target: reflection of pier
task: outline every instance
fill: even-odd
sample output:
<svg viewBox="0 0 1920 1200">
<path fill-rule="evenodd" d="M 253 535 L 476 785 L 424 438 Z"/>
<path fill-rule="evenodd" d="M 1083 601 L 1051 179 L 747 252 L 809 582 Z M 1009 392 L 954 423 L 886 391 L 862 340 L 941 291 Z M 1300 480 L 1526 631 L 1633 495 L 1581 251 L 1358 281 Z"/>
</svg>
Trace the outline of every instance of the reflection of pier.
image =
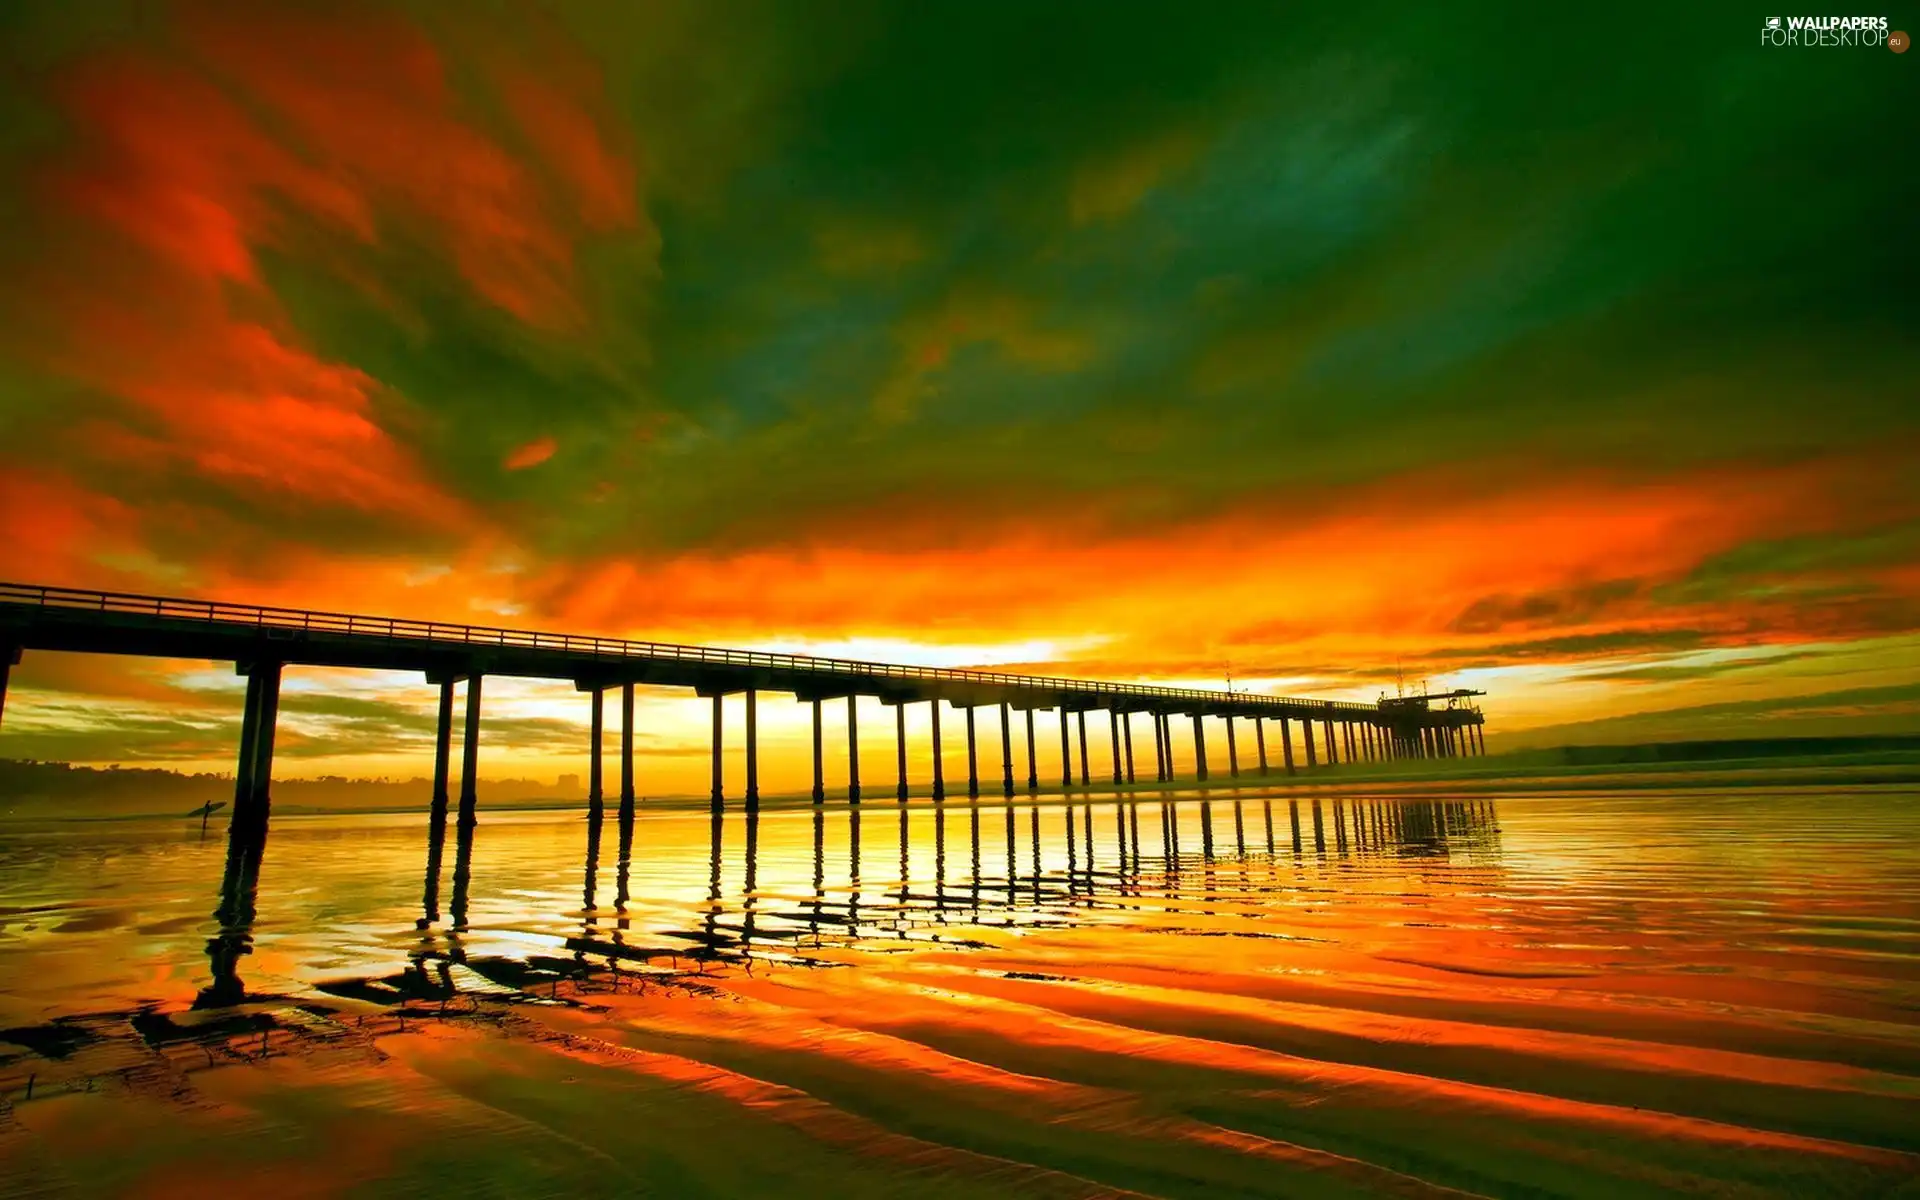
<svg viewBox="0 0 1920 1200">
<path fill-rule="evenodd" d="M 1091 920 L 1178 933 L 1180 913 L 1215 919 L 1226 911 L 1252 926 L 1269 919 L 1262 905 L 1292 888 L 1324 896 L 1327 876 L 1377 859 L 1486 862 L 1497 854 L 1498 831 L 1491 802 L 1342 798 L 1141 800 L 1070 806 L 1021 804 L 872 810 L 850 807 L 835 846 L 825 811 L 711 810 L 703 900 L 684 912 L 655 913 L 635 927 L 603 932 L 594 905 L 600 838 L 588 827 L 580 933 L 564 939 L 561 953 L 470 959 L 462 945 L 474 830 L 461 830 L 455 866 L 459 910 L 444 941 L 426 941 L 406 971 L 373 985 L 344 981 L 324 989 L 365 998 L 442 1002 L 457 991 L 450 968 L 471 970 L 493 990 L 541 995 L 556 979 L 689 982 L 724 964 L 835 965 L 839 949 L 927 941 L 958 947 L 982 946 L 967 927 L 1063 928 Z M 217 978 L 204 1003 L 243 999 L 234 965 L 245 952 L 258 857 L 236 850 L 222 894 L 222 931 L 208 948 Z M 803 851 L 782 856 L 796 877 L 769 879 L 763 858 L 772 821 Z M 895 879 L 873 880 L 861 850 L 874 822 L 899 851 L 884 857 Z M 916 852 L 931 869 L 915 887 Z M 1194 930 L 1218 937 L 1219 929 L 1203 920 Z M 428 876 L 428 913 L 439 882 Z"/>
<path fill-rule="evenodd" d="M 688 688 L 712 702 L 712 799 L 724 798 L 722 698 L 744 695 L 745 799 L 759 800 L 758 703 L 761 692 L 788 692 L 812 707 L 813 799 L 824 801 L 823 704 L 846 701 L 848 800 L 860 800 L 858 698 L 869 697 L 896 708 L 897 796 L 908 796 L 905 706 L 931 705 L 932 796 L 946 797 L 939 714 L 942 704 L 965 712 L 968 796 L 981 794 L 976 711 L 985 708 L 997 715 L 1001 792 L 1015 794 L 1013 712 L 1024 720 L 1027 789 L 1040 787 L 1034 712 L 1058 712 L 1062 787 L 1086 787 L 1093 786 L 1088 713 L 1103 714 L 1112 785 L 1135 782 L 1134 717 L 1148 716 L 1153 734 L 1156 783 L 1174 781 L 1175 718 L 1189 719 L 1195 781 L 1210 779 L 1205 720 L 1224 724 L 1228 777 L 1241 777 L 1239 723 L 1252 723 L 1259 775 L 1269 773 L 1269 724 L 1281 750 L 1281 771 L 1297 773 L 1296 741 L 1306 767 L 1484 753 L 1482 713 L 1459 702 L 1477 692 L 1389 699 L 1367 704 L 977 671 L 939 669 L 54 588 L 0 584 L 0 712 L 10 667 L 26 649 L 229 660 L 247 677 L 232 819 L 237 825 L 266 821 L 282 671 L 288 664 L 418 671 L 439 687 L 432 803 L 435 822 L 444 820 L 450 804 L 455 690 L 464 684 L 458 824 L 475 822 L 482 682 L 490 674 L 570 681 L 590 699 L 590 805 L 597 810 L 604 798 L 603 743 L 606 692 L 619 691 L 620 808 L 624 816 L 634 805 L 634 688 L 641 685 Z"/>
</svg>

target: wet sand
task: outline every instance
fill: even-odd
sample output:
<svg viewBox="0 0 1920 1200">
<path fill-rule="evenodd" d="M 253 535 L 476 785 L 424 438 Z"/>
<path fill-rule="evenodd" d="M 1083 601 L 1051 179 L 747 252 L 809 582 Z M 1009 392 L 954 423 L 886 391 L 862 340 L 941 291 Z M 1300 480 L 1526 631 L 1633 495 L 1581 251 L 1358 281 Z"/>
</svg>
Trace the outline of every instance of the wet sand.
<svg viewBox="0 0 1920 1200">
<path fill-rule="evenodd" d="M 224 836 L 181 821 L 0 826 L 0 1195 L 169 1195 L 242 1187 L 281 1194 L 1040 1195 L 1890 1195 L 1920 1172 L 1920 795 L 1906 788 L 1825 788 L 1447 797 L 1217 793 L 1210 799 L 930 805 L 644 813 L 624 835 L 611 808 L 597 831 L 577 813 L 495 814 L 432 851 L 420 816 L 277 818 L 256 862 L 232 871 Z"/>
</svg>

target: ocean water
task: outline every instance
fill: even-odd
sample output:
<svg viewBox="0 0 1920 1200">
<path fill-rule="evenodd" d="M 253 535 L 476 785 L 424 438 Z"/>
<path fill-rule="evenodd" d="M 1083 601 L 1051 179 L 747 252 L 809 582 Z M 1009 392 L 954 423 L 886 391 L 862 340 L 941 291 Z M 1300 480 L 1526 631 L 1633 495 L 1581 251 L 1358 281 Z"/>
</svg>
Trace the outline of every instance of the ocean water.
<svg viewBox="0 0 1920 1200">
<path fill-rule="evenodd" d="M 413 1195 L 1260 1196 L 1472 1193 L 1486 1196 L 1920 1195 L 1920 793 L 1871 786 L 1453 797 L 1216 790 L 1207 797 L 740 809 L 603 814 L 482 812 L 479 826 L 434 837 L 419 816 L 276 816 L 263 845 L 231 844 L 218 821 L 77 821 L 0 824 L 0 1195 Z"/>
</svg>

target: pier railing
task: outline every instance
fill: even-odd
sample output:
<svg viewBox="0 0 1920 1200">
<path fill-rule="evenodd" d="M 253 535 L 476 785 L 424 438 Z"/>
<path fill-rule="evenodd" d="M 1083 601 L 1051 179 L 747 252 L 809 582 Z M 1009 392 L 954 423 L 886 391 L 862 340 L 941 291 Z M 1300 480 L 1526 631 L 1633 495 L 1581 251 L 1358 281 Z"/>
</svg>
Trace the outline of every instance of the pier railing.
<svg viewBox="0 0 1920 1200">
<path fill-rule="evenodd" d="M 913 681 L 988 685 L 1208 703 L 1248 704 L 1278 708 L 1309 708 L 1332 714 L 1379 716 L 1380 708 L 1370 704 L 963 669 L 924 667 L 863 661 L 405 619 L 0 582 L 0 605 L 62 611 L 85 610 L 227 626 L 242 626 L 330 635 L 554 651 L 588 656 L 598 660 L 647 659 L 788 670 L 829 675 L 857 675 Z"/>
</svg>

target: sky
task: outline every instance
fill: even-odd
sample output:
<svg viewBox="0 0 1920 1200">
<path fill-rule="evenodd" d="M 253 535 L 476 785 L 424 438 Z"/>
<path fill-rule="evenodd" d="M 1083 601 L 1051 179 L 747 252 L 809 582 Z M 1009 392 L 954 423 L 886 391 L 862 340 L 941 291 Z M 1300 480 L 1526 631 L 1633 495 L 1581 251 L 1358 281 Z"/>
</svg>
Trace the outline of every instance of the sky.
<svg viewBox="0 0 1920 1200">
<path fill-rule="evenodd" d="M 579 632 L 1362 700 L 1419 680 L 1485 689 L 1489 749 L 1590 741 L 1920 731 L 1920 318 L 1911 140 L 1920 58 L 1860 47 L 1763 47 L 1760 8 L 1079 3 L 214 3 L 11 3 L 0 19 L 0 579 Z M 232 759 L 240 691 L 230 665 L 29 654 L 13 676 L 0 756 L 221 768 Z M 415 677 L 291 669 L 278 770 L 287 774 L 424 772 L 435 692 Z M 484 770 L 540 775 L 583 769 L 586 701 L 569 687 L 494 681 Z M 689 787 L 704 770 L 704 712 L 686 696 L 642 695 L 642 751 L 658 788 Z M 803 707 L 769 698 L 763 720 L 776 778 L 802 770 Z"/>
</svg>

